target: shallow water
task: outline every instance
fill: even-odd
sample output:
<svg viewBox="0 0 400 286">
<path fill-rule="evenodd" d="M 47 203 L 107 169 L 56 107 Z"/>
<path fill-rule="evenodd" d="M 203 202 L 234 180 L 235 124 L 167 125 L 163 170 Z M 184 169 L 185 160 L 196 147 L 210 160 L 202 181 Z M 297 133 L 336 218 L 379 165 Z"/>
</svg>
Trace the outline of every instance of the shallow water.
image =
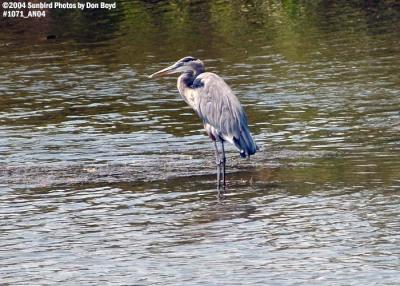
<svg viewBox="0 0 400 286">
<path fill-rule="evenodd" d="M 110 283 L 120 285 L 307 285 L 396 285 L 400 278 L 399 208 L 400 172 L 400 60 L 399 5 L 390 1 L 374 4 L 332 4 L 329 0 L 306 3 L 263 1 L 253 3 L 213 1 L 171 2 L 120 1 L 114 11 L 54 12 L 33 27 L 17 20 L 2 22 L 0 36 L 0 216 L 0 285 L 94 285 Z M 174 77 L 151 81 L 146 76 L 186 55 L 202 58 L 208 69 L 224 77 L 245 106 L 254 138 L 262 150 L 249 160 L 242 160 L 234 148 L 228 146 L 228 195 L 221 202 L 216 199 L 213 149 L 198 119 L 178 96 Z"/>
</svg>

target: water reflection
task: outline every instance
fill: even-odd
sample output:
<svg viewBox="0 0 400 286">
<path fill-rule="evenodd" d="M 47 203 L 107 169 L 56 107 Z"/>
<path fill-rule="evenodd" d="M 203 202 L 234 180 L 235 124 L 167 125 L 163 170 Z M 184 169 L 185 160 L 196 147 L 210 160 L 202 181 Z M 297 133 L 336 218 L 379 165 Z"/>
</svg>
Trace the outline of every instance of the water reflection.
<svg viewBox="0 0 400 286">
<path fill-rule="evenodd" d="M 111 11 L 52 11 L 50 17 L 38 21 L 33 28 L 15 18 L 0 22 L 0 198 L 0 248 L 2 284 L 92 284 L 102 280 L 110 283 L 148 285 L 171 284 L 241 284 L 258 285 L 270 281 L 281 281 L 283 285 L 303 284 L 315 279 L 322 284 L 364 284 L 395 285 L 398 280 L 398 210 L 400 131 L 398 5 L 391 1 L 334 3 L 330 1 L 299 2 L 287 1 L 171 1 L 117 1 L 118 9 Z M 263 149 L 251 161 L 241 160 L 233 148 L 229 148 L 229 192 L 226 200 L 217 203 L 212 147 L 202 129 L 201 123 L 177 94 L 174 78 L 156 82 L 147 80 L 147 75 L 185 55 L 194 55 L 204 60 L 208 70 L 216 72 L 225 78 L 245 106 L 256 141 Z"/>
</svg>

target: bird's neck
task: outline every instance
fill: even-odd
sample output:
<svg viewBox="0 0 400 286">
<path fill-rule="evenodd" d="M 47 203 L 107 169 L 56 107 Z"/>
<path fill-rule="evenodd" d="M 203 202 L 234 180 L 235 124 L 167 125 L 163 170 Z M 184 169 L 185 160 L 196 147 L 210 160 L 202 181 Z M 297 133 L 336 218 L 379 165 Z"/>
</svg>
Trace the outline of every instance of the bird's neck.
<svg viewBox="0 0 400 286">
<path fill-rule="evenodd" d="M 193 71 L 189 71 L 191 72 L 186 72 L 182 74 L 178 77 L 177 84 L 178 89 L 181 95 L 183 95 L 186 89 L 191 88 L 191 87 L 193 83 L 196 78 L 200 73 L 195 72 Z"/>
<path fill-rule="evenodd" d="M 178 89 L 181 95 L 184 96 L 184 91 L 189 88 L 193 88 L 193 83 L 198 75 L 205 72 L 205 70 L 204 66 L 202 62 L 196 63 L 196 62 L 191 65 L 191 69 L 180 75 L 177 83 Z"/>
</svg>

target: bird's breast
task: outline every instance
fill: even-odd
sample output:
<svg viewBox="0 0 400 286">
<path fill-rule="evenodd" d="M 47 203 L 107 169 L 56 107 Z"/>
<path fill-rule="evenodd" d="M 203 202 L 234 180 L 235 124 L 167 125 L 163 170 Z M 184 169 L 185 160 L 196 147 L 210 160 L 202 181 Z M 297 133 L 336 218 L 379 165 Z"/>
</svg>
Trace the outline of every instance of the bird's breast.
<svg viewBox="0 0 400 286">
<path fill-rule="evenodd" d="M 186 89 L 183 95 L 184 98 L 188 105 L 192 107 L 195 110 L 197 110 L 196 105 L 196 95 L 194 91 L 195 90 L 187 89 Z"/>
<path fill-rule="evenodd" d="M 178 80 L 177 87 L 179 92 L 181 96 L 184 100 L 190 107 L 196 111 L 197 111 L 196 104 L 196 91 L 187 86 L 182 80 Z"/>
</svg>

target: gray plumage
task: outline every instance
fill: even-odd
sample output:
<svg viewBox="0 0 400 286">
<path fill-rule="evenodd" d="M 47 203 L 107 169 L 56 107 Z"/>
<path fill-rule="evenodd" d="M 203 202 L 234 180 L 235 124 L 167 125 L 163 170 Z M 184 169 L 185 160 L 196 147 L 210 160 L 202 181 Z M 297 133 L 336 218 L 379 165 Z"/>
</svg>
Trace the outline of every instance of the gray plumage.
<svg viewBox="0 0 400 286">
<path fill-rule="evenodd" d="M 185 73 L 178 78 L 178 89 L 181 95 L 184 99 L 194 110 L 203 121 L 204 127 L 206 131 L 212 140 L 223 141 L 227 141 L 235 146 L 239 150 L 242 157 L 252 155 L 256 152 L 257 147 L 248 129 L 247 117 L 239 101 L 230 88 L 221 77 L 213 73 L 205 72 L 200 74 L 196 77 L 192 86 L 185 84 L 187 77 Z"/>
<path fill-rule="evenodd" d="M 217 164 L 219 173 L 221 162 L 223 170 L 223 182 L 225 188 L 225 161 L 224 142 L 227 141 L 234 145 L 239 150 L 241 157 L 246 157 L 254 154 L 258 149 L 250 133 L 248 126 L 247 117 L 239 101 L 230 88 L 221 77 L 213 73 L 205 72 L 204 64 L 199 60 L 192 57 L 184 57 L 172 65 L 162 70 L 151 75 L 150 78 L 178 72 L 182 73 L 177 80 L 177 86 L 180 94 L 185 101 L 197 114 L 202 119 L 205 130 L 214 143 L 216 150 Z M 221 142 L 222 154 L 222 160 L 220 159 L 218 149 L 215 142 Z M 218 190 L 220 186 L 220 182 L 218 182 Z"/>
</svg>

